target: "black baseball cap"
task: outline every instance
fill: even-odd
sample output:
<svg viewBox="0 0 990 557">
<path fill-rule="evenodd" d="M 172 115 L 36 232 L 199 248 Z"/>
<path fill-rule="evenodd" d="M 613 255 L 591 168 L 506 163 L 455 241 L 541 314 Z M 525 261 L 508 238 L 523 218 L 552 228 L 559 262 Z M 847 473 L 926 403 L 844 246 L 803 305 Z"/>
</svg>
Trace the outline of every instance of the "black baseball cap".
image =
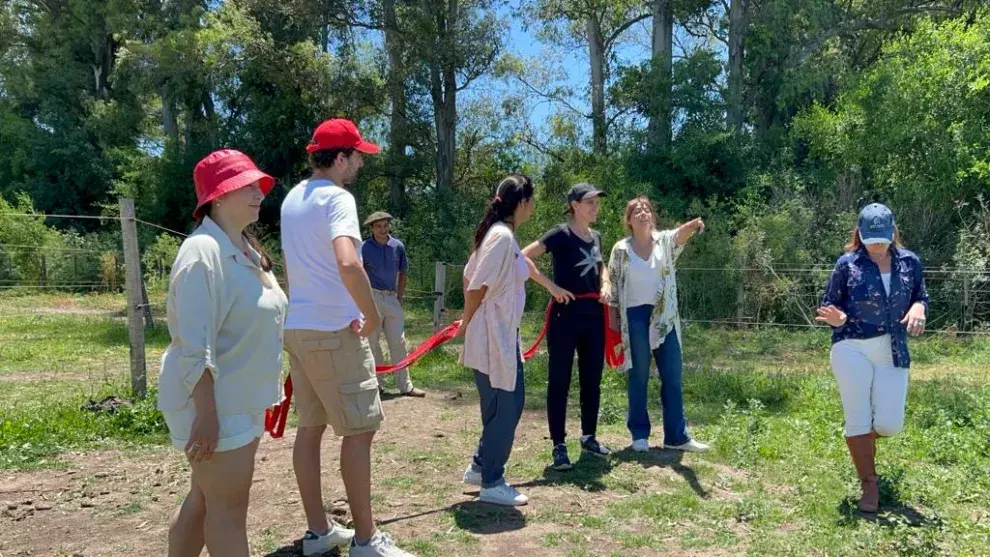
<svg viewBox="0 0 990 557">
<path fill-rule="evenodd" d="M 584 182 L 575 184 L 571 187 L 567 195 L 567 211 L 570 211 L 570 202 L 580 202 L 586 199 L 602 196 L 607 196 L 606 192 L 597 189 L 594 185 Z"/>
</svg>

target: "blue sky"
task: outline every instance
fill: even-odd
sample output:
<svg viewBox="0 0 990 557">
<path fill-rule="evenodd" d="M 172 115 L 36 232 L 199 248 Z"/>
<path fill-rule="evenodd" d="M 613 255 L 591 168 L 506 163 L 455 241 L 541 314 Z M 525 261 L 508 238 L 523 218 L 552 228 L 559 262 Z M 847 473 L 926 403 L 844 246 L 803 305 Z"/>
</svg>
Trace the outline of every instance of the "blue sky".
<svg viewBox="0 0 990 557">
<path fill-rule="evenodd" d="M 506 43 L 508 53 L 546 66 L 552 61 L 558 60 L 563 74 L 558 84 L 568 85 L 575 94 L 568 101 L 572 106 L 586 113 L 590 113 L 590 103 L 588 91 L 590 75 L 587 46 L 584 44 L 569 50 L 541 41 L 537 28 L 525 29 L 523 20 L 512 16 L 521 0 L 510 0 L 509 4 L 499 9 L 499 13 L 508 23 Z M 651 20 L 647 19 L 632 26 L 625 32 L 616 48 L 616 54 L 619 65 L 636 65 L 650 57 Z M 538 95 L 532 94 L 528 96 L 531 105 L 530 122 L 538 130 L 552 113 L 567 110 L 562 104 L 542 101 Z M 480 80 L 460 98 L 470 100 L 476 95 L 490 94 L 493 88 L 504 90 L 507 84 L 489 79 Z M 700 44 L 698 40 L 686 34 L 680 26 L 675 26 L 675 57 L 681 54 L 679 48 L 693 49 Z M 522 84 L 511 83 L 507 86 L 523 89 Z M 585 121 L 585 129 L 590 128 L 590 121 Z"/>
<path fill-rule="evenodd" d="M 559 61 L 563 76 L 562 83 L 572 88 L 575 94 L 569 101 L 571 105 L 580 110 L 590 112 L 588 89 L 590 74 L 587 49 L 585 45 L 569 50 L 541 41 L 537 28 L 525 29 L 523 20 L 513 16 L 513 11 L 519 7 L 519 0 L 512 0 L 508 5 L 499 10 L 500 14 L 509 24 L 506 40 L 506 44 L 508 53 L 527 60 L 533 60 L 541 64 L 547 64 L 551 61 Z M 620 61 L 627 63 L 636 63 L 649 57 L 649 19 L 631 28 L 625 35 L 625 41 L 617 51 Z M 541 102 L 536 94 L 529 97 L 533 104 L 530 120 L 536 127 L 540 127 L 552 113 L 558 110 L 565 110 L 563 106 L 548 102 Z M 470 99 L 473 95 L 488 93 L 493 85 L 505 88 L 505 84 L 492 84 L 490 80 L 480 81 L 466 93 L 465 98 Z M 509 85 L 521 87 L 518 83 Z"/>
</svg>

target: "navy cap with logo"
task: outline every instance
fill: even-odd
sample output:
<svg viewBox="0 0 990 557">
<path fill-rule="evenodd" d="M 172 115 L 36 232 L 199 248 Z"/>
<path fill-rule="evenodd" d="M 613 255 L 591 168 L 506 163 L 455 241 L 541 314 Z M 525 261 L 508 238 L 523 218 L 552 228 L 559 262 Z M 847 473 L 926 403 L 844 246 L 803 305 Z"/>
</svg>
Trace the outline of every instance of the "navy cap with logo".
<svg viewBox="0 0 990 557">
<path fill-rule="evenodd" d="M 586 199 L 607 195 L 606 193 L 597 189 L 593 184 L 583 182 L 575 184 L 571 187 L 567 195 L 567 204 L 568 208 L 566 212 L 570 210 L 570 202 L 580 202 Z"/>
<path fill-rule="evenodd" d="M 895 230 L 895 223 L 892 211 L 885 205 L 878 203 L 873 203 L 863 208 L 859 215 L 858 226 L 861 241 L 865 244 L 892 243 L 894 238 Z"/>
</svg>

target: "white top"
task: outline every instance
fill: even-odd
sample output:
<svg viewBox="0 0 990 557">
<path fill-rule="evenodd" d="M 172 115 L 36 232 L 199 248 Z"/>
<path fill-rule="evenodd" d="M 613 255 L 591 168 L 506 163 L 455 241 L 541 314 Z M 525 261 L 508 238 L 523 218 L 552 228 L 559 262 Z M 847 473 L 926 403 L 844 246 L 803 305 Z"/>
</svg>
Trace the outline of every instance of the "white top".
<svg viewBox="0 0 990 557">
<path fill-rule="evenodd" d="M 661 266 L 662 254 L 658 253 L 659 247 L 655 242 L 648 258 L 644 261 L 633 249 L 630 241 L 629 252 L 629 267 L 626 282 L 628 307 L 635 307 L 643 305 L 651 305 L 655 303 L 657 294 L 661 289 L 663 278 Z"/>
<path fill-rule="evenodd" d="M 491 227 L 479 248 L 473 252 L 464 271 L 468 290 L 478 290 L 487 285 L 486 294 L 466 328 L 460 363 L 487 375 L 493 388 L 512 392 L 516 389 L 517 367 L 521 353 L 519 330 L 525 303 L 525 293 L 524 284 L 529 275 L 528 266 L 511 230 L 501 222 Z"/>
<path fill-rule="evenodd" d="M 348 327 L 353 320 L 363 318 L 357 305 L 348 292 L 341 278 L 333 246 L 333 240 L 341 236 L 353 239 L 358 258 L 361 258 L 361 238 L 356 203 L 351 193 L 327 180 L 305 180 L 290 190 L 281 207 L 281 241 L 286 269 L 289 292 L 289 308 L 285 329 L 292 330 L 336 331 Z"/>
<path fill-rule="evenodd" d="M 158 381 L 159 390 L 158 409 L 162 411 L 182 411 L 192 403 L 192 391 L 206 369 L 213 375 L 217 411 L 219 415 L 256 414 L 277 402 L 281 396 L 279 377 L 282 365 L 283 325 L 287 301 L 273 274 L 259 268 L 260 255 L 252 249 L 249 257 L 239 250 L 220 227 L 207 216 L 200 227 L 182 243 L 171 272 L 167 302 L 167 321 L 171 342 L 162 356 Z"/>
<path fill-rule="evenodd" d="M 886 294 L 890 295 L 891 281 L 891 273 L 881 273 L 881 277 L 882 281 Z"/>
</svg>

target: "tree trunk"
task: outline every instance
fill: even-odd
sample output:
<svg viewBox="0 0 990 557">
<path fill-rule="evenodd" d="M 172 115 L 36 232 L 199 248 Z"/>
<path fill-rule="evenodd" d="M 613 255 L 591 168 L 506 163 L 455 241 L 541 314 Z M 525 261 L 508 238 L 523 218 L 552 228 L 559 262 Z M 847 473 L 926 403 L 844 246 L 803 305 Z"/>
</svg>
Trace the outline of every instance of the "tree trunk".
<svg viewBox="0 0 990 557">
<path fill-rule="evenodd" d="M 95 62 L 91 65 L 94 79 L 94 93 L 97 98 L 107 99 L 110 95 L 110 86 L 109 79 L 115 63 L 116 53 L 118 46 L 112 35 L 108 35 L 97 40 L 93 40 L 92 49 Z"/>
<path fill-rule="evenodd" d="M 654 0 L 652 8 L 653 22 L 652 45 L 652 69 L 655 95 L 650 101 L 651 112 L 648 126 L 650 147 L 652 151 L 664 151 L 669 148 L 672 140 L 672 71 L 673 49 L 673 19 L 672 0 Z"/>
<path fill-rule="evenodd" d="M 391 106 L 389 148 L 390 176 L 389 208 L 393 215 L 400 216 L 404 213 L 405 179 L 407 165 L 406 148 L 408 144 L 407 133 L 405 70 L 403 59 L 403 47 L 401 35 L 399 31 L 395 7 L 395 0 L 383 0 L 383 15 L 385 30 L 385 40 L 389 66 L 388 87 Z"/>
<path fill-rule="evenodd" d="M 456 60 L 453 50 L 454 36 L 456 32 L 457 0 L 447 0 L 447 10 L 436 10 L 436 21 L 438 52 L 434 53 L 430 70 L 431 84 L 431 95 L 433 103 L 437 140 L 436 163 L 437 183 L 438 191 L 442 193 L 450 192 L 453 188 L 456 141 Z"/>
<path fill-rule="evenodd" d="M 591 94 L 593 137 L 593 151 L 597 154 L 605 154 L 607 149 L 607 137 L 605 107 L 605 48 L 600 21 L 594 17 L 588 17 L 586 21 L 587 37 L 589 53 L 591 80 Z"/>
<path fill-rule="evenodd" d="M 744 53 L 744 38 L 747 25 L 747 6 L 748 0 L 731 0 L 729 14 L 728 90 L 727 125 L 736 132 L 741 132 L 744 121 L 743 91 L 744 83 L 743 67 Z"/>
<path fill-rule="evenodd" d="M 436 160 L 437 181 L 438 189 L 442 192 L 450 192 L 453 188 L 455 152 L 456 108 L 453 100 L 456 94 L 454 91 L 450 91 L 446 102 L 436 110 L 437 153 Z"/>
<path fill-rule="evenodd" d="M 162 85 L 159 90 L 162 106 L 162 119 L 163 129 L 167 137 L 172 140 L 177 140 L 179 133 L 179 129 L 176 116 L 176 109 L 174 101 L 170 93 L 167 85 Z"/>
</svg>

